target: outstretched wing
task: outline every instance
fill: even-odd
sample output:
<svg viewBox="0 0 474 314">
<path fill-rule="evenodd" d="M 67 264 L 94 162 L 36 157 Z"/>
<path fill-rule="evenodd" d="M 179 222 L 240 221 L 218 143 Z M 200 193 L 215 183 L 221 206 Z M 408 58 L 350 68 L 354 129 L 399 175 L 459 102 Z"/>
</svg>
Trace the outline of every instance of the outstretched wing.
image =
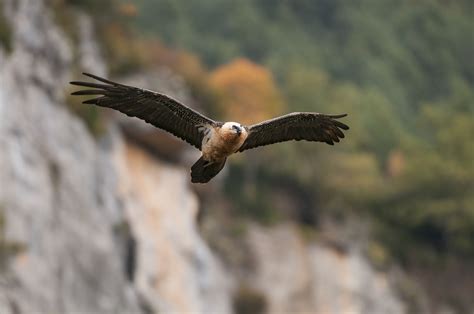
<svg viewBox="0 0 474 314">
<path fill-rule="evenodd" d="M 249 134 L 246 140 L 239 150 L 240 152 L 249 149 L 281 142 L 293 140 L 300 140 L 324 142 L 331 145 L 335 142 L 339 142 L 340 138 L 344 138 L 344 134 L 341 130 L 349 130 L 348 126 L 336 120 L 346 116 L 346 114 L 336 115 L 326 115 L 317 113 L 305 112 L 295 112 L 269 120 L 247 127 Z"/>
<path fill-rule="evenodd" d="M 217 125 L 217 123 L 194 110 L 163 94 L 143 89 L 116 83 L 88 73 L 82 73 L 85 75 L 95 79 L 103 83 L 98 83 L 75 81 L 69 83 L 71 84 L 92 89 L 81 90 L 71 94 L 74 95 L 97 95 L 98 97 L 84 101 L 85 104 L 93 104 L 114 109 L 133 117 L 139 118 L 180 138 L 199 149 L 201 148 L 203 138 L 207 129 L 213 126 Z"/>
</svg>

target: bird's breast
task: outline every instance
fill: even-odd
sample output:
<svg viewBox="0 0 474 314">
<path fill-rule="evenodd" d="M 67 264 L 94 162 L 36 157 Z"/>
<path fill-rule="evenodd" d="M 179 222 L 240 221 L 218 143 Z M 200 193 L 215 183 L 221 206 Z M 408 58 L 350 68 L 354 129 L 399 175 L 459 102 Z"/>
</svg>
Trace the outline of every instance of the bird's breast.
<svg viewBox="0 0 474 314">
<path fill-rule="evenodd" d="M 215 128 L 215 129 L 211 131 L 207 139 L 205 137 L 202 144 L 202 152 L 204 159 L 214 161 L 221 160 L 236 152 L 242 145 L 247 137 L 247 133 L 245 130 L 239 134 L 229 131 L 223 130 L 219 128 Z"/>
</svg>

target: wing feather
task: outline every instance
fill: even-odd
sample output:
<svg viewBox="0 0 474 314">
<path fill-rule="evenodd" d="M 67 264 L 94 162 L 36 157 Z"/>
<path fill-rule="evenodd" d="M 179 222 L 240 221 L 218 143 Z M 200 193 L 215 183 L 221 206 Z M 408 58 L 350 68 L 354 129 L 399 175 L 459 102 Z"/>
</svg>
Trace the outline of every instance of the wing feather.
<svg viewBox="0 0 474 314">
<path fill-rule="evenodd" d="M 218 123 L 194 110 L 163 94 L 143 89 L 121 84 L 87 73 L 82 73 L 102 83 L 76 81 L 70 82 L 70 84 L 88 88 L 83 90 L 75 91 L 72 95 L 100 96 L 82 102 L 88 104 L 92 104 L 117 110 L 129 116 L 139 118 L 178 137 L 199 149 L 200 149 L 204 135 L 202 126 L 209 127 L 218 125 Z"/>
<path fill-rule="evenodd" d="M 281 142 L 293 140 L 300 140 L 324 142 L 330 145 L 334 145 L 334 142 L 339 142 L 341 138 L 345 138 L 342 130 L 348 130 L 349 128 L 345 123 L 335 120 L 346 116 L 346 114 L 336 115 L 326 115 L 318 113 L 306 112 L 295 112 L 269 120 L 247 127 L 247 130 L 249 134 L 246 140 L 239 150 L 241 152 L 245 150 Z"/>
</svg>

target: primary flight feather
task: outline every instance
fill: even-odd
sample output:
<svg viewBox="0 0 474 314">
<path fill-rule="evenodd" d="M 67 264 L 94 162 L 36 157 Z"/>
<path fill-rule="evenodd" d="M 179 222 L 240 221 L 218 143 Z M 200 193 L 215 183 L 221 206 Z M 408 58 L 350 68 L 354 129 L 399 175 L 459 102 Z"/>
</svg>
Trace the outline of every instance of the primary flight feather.
<svg viewBox="0 0 474 314">
<path fill-rule="evenodd" d="M 70 84 L 88 88 L 74 92 L 72 95 L 89 95 L 97 97 L 84 101 L 85 104 L 92 104 L 117 110 L 130 116 L 139 118 L 182 139 L 202 151 L 202 157 L 191 167 L 191 182 L 196 183 L 206 183 L 219 173 L 225 165 L 227 157 L 234 153 L 266 145 L 293 140 L 319 141 L 332 145 L 344 137 L 343 130 L 350 129 L 347 125 L 336 120 L 346 116 L 346 114 L 334 115 L 327 115 L 310 112 L 295 112 L 256 124 L 248 126 L 244 126 L 236 122 L 221 122 L 213 120 L 186 106 L 166 95 L 148 90 L 117 83 L 88 73 L 82 73 L 102 83 L 74 81 Z"/>
</svg>

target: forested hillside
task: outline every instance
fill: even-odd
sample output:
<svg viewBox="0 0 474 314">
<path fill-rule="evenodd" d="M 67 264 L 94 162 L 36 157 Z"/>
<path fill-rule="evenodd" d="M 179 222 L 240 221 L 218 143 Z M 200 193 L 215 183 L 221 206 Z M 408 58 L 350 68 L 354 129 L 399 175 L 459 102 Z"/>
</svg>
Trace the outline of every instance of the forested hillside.
<svg viewBox="0 0 474 314">
<path fill-rule="evenodd" d="M 258 176 L 251 178 L 242 175 L 241 164 L 235 163 L 229 185 L 254 185 L 241 191 L 229 190 L 232 197 L 244 207 L 272 208 L 272 191 L 291 186 L 305 197 L 308 210 L 343 212 L 364 212 L 380 223 L 381 239 L 401 257 L 415 248 L 423 248 L 415 255 L 445 253 L 474 256 L 474 143 L 471 138 L 474 133 L 474 16 L 472 1 L 401 1 L 385 0 L 331 1 L 323 0 L 265 1 L 199 1 L 171 0 L 158 1 L 136 0 L 137 16 L 131 20 L 139 31 L 170 46 L 196 54 L 211 72 L 212 81 L 223 94 L 225 107 L 234 106 L 268 108 L 267 117 L 275 114 L 275 106 L 280 112 L 308 110 L 333 113 L 348 112 L 350 117 L 346 121 L 352 128 L 343 144 L 333 148 L 303 143 L 287 144 L 260 151 L 251 157 L 255 159 Z M 278 95 L 262 96 L 257 82 L 244 83 L 258 77 L 258 70 L 249 68 L 247 73 L 239 73 L 234 60 L 243 57 L 271 71 Z M 216 74 L 224 71 L 236 75 L 231 89 L 225 87 L 225 81 Z"/>
</svg>

